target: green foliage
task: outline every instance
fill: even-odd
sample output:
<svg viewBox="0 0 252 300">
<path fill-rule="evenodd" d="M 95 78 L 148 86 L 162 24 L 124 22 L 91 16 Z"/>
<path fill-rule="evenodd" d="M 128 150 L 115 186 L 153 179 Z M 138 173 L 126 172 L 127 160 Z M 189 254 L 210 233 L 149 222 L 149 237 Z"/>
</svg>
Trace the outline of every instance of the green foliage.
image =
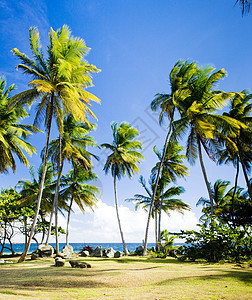
<svg viewBox="0 0 252 300">
<path fill-rule="evenodd" d="M 184 238 L 186 245 L 181 248 L 182 256 L 179 258 L 183 260 L 187 259 L 194 261 L 198 259 L 204 259 L 208 261 L 213 261 L 217 262 L 220 261 L 237 262 L 246 261 L 252 258 L 252 230 L 251 226 L 247 226 L 243 229 L 239 228 L 232 228 L 220 221 L 217 221 L 215 217 L 210 224 L 205 223 L 197 226 L 201 227 L 199 231 L 181 231 L 180 238 Z"/>
<path fill-rule="evenodd" d="M 14 89 L 14 85 L 12 85 L 6 89 L 6 80 L 0 77 L 0 154 L 0 173 L 7 173 L 10 167 L 15 173 L 16 169 L 15 156 L 14 158 L 13 154 L 17 155 L 18 159 L 27 166 L 29 165 L 28 161 L 23 151 L 27 152 L 30 155 L 36 151 L 32 145 L 26 141 L 27 137 L 33 132 L 37 132 L 36 128 L 30 125 L 21 125 L 19 120 L 21 120 L 29 116 L 29 115 L 23 106 L 18 103 L 14 104 L 14 105 L 10 103 L 10 99 L 9 94 Z"/>
</svg>

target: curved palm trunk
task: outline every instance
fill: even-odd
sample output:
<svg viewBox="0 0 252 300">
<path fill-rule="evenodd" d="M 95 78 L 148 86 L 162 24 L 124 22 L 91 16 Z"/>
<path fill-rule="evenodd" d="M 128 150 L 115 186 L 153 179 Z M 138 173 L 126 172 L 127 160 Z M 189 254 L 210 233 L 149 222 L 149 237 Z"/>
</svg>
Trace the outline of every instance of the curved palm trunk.
<svg viewBox="0 0 252 300">
<path fill-rule="evenodd" d="M 151 201 L 151 203 L 148 216 L 146 228 L 144 243 L 144 247 L 143 254 L 145 257 L 147 254 L 147 243 L 148 237 L 149 225 L 151 217 L 154 204 L 154 200 L 156 195 L 158 183 L 165 157 L 166 153 L 166 151 L 169 139 L 172 129 L 173 116 L 170 121 L 170 124 L 168 132 L 165 140 L 164 149 L 161 161 L 159 166 L 157 175 L 154 189 Z"/>
<path fill-rule="evenodd" d="M 242 168 L 244 175 L 244 176 L 248 189 L 249 196 L 251 201 L 252 201 L 252 190 L 250 182 L 247 174 L 245 165 L 243 160 L 241 159 L 240 159 L 242 167 Z"/>
<path fill-rule="evenodd" d="M 114 176 L 114 186 L 115 200 L 116 212 L 118 221 L 119 229 L 121 236 L 122 241 L 125 255 L 128 256 L 129 253 L 128 252 L 126 244 L 124 239 L 122 230 L 121 225 L 119 214 L 118 205 L 117 193 L 116 186 L 116 176 Z"/>
<path fill-rule="evenodd" d="M 50 113 L 48 121 L 47 134 L 46 139 L 45 150 L 43 160 L 43 167 L 42 176 L 40 184 L 40 188 L 39 191 L 37 204 L 34 219 L 32 225 L 31 230 L 28 241 L 25 247 L 24 251 L 18 261 L 19 263 L 24 261 L 29 250 L 32 238 L 34 234 L 40 207 L 41 203 L 42 196 L 47 166 L 48 151 L 50 134 L 51 130 L 52 117 L 53 109 L 53 102 L 54 96 L 52 93 L 51 100 L 51 106 Z"/>
<path fill-rule="evenodd" d="M 199 158 L 202 171 L 206 186 L 207 186 L 208 193 L 209 195 L 211 211 L 211 219 L 214 213 L 214 206 L 213 197 L 211 189 L 207 176 L 203 161 L 201 147 L 201 143 L 199 138 L 197 135 L 197 141 L 199 154 Z"/>
<path fill-rule="evenodd" d="M 69 232 L 70 216 L 71 210 L 73 202 L 73 196 L 72 196 L 69 208 L 68 215 L 67 225 L 66 234 L 66 245 L 69 245 Z"/>
</svg>

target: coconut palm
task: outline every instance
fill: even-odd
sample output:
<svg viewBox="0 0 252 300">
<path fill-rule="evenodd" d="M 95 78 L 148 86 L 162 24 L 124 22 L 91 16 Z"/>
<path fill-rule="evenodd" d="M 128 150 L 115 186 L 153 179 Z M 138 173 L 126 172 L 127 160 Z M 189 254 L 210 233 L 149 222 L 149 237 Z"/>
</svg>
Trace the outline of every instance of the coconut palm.
<svg viewBox="0 0 252 300">
<path fill-rule="evenodd" d="M 226 148 L 218 152 L 219 163 L 228 163 L 232 162 L 237 170 L 236 174 L 235 187 L 237 186 L 238 175 L 239 171 L 239 164 L 241 164 L 245 180 L 247 185 L 250 198 L 252 201 L 252 191 L 251 186 L 249 182 L 249 175 L 251 171 L 252 155 L 252 119 L 251 115 L 252 111 L 252 102 L 251 104 L 252 95 L 245 90 L 240 93 L 236 93 L 231 99 L 230 104 L 230 108 L 229 112 L 224 112 L 223 115 L 230 117 L 240 122 L 246 126 L 241 128 L 237 134 L 231 133 L 227 133 L 227 138 L 225 138 L 225 133 L 222 141 Z"/>
<path fill-rule="evenodd" d="M 166 115 L 168 117 L 169 125 L 164 145 L 164 149 L 159 167 L 157 173 L 152 202 L 149 212 L 147 222 L 144 243 L 144 255 L 148 254 L 147 253 L 147 244 L 149 225 L 150 220 L 154 203 L 156 193 L 165 156 L 168 142 L 173 129 L 173 124 L 175 111 L 177 107 L 177 101 L 184 99 L 191 93 L 188 87 L 188 83 L 193 79 L 197 71 L 196 65 L 194 62 L 184 61 L 179 60 L 174 66 L 170 73 L 169 77 L 171 88 L 171 94 L 157 94 L 151 104 L 151 109 L 154 111 L 161 109 L 159 120 L 161 125 Z"/>
<path fill-rule="evenodd" d="M 165 186 L 171 182 L 176 183 L 178 177 L 179 178 L 184 178 L 184 177 L 189 175 L 188 172 L 189 171 L 187 167 L 183 164 L 183 160 L 187 157 L 186 156 L 181 154 L 181 151 L 183 151 L 183 147 L 179 145 L 176 141 L 169 141 L 163 163 L 163 167 L 161 172 L 161 176 L 160 180 L 162 181 L 161 185 L 161 187 L 162 185 L 164 190 Z M 156 165 L 152 170 L 153 173 L 156 174 L 161 162 L 162 158 L 162 152 L 158 151 L 157 151 L 156 147 L 154 147 L 154 151 L 157 156 L 159 160 L 159 161 Z M 162 196 L 161 199 L 159 214 L 158 235 L 158 243 L 160 244 L 161 243 L 161 239 L 160 235 L 161 231 L 161 224 L 162 202 Z"/>
<path fill-rule="evenodd" d="M 202 147 L 203 147 L 209 157 L 215 161 L 214 152 L 221 147 L 220 146 L 215 137 L 220 136 L 221 129 L 227 132 L 238 132 L 241 123 L 229 117 L 216 114 L 217 109 L 220 109 L 223 105 L 234 93 L 226 93 L 222 91 L 213 90 L 213 86 L 227 74 L 224 69 L 214 72 L 215 69 L 211 66 L 198 68 L 198 72 L 196 77 L 190 83 L 190 96 L 183 100 L 178 102 L 177 105 L 179 107 L 181 118 L 173 123 L 175 128 L 173 137 L 177 140 L 187 133 L 188 139 L 187 137 L 186 153 L 189 163 L 194 164 L 199 155 L 200 164 L 207 189 L 211 205 L 211 216 L 214 213 L 213 198 L 205 167 L 203 162 Z"/>
<path fill-rule="evenodd" d="M 232 189 L 227 191 L 227 187 L 230 185 L 230 181 L 225 181 L 218 179 L 211 188 L 214 204 L 214 213 L 216 216 L 220 216 L 227 205 L 229 206 L 229 202 L 231 198 L 231 195 Z M 204 212 L 209 214 L 211 209 L 211 204 L 210 200 L 204 197 L 201 197 L 196 204 L 196 206 L 202 205 L 204 208 Z M 205 214 L 199 219 L 203 220 L 206 216 L 206 214 Z"/>
<path fill-rule="evenodd" d="M 15 173 L 16 169 L 15 159 L 13 155 L 14 153 L 24 165 L 28 166 L 29 163 L 23 151 L 23 150 L 30 155 L 36 151 L 32 145 L 26 141 L 26 138 L 33 132 L 37 131 L 35 127 L 30 125 L 21 125 L 19 121 L 28 116 L 28 114 L 23 106 L 18 104 L 12 105 L 10 102 L 10 97 L 9 95 L 12 90 L 14 90 L 14 85 L 12 85 L 6 89 L 6 80 L 0 77 L 0 154 L 0 173 L 4 173 L 8 172 L 8 168 L 11 168 Z"/>
<path fill-rule="evenodd" d="M 189 210 L 190 208 L 188 204 L 186 204 L 181 200 L 173 197 L 179 196 L 184 192 L 184 188 L 180 186 L 174 186 L 167 188 L 162 177 L 159 182 L 158 188 L 156 194 L 154 203 L 154 207 L 152 211 L 152 218 L 154 218 L 155 228 L 156 244 L 156 248 L 159 241 L 160 234 L 158 226 L 160 215 L 161 217 L 160 210 L 164 211 L 168 215 L 170 215 L 170 211 L 177 211 L 183 214 L 183 210 Z M 150 188 L 148 188 L 144 179 L 142 175 L 139 181 L 144 189 L 148 195 L 135 194 L 133 198 L 126 199 L 127 201 L 131 201 L 135 203 L 136 210 L 141 207 L 146 211 L 148 211 L 151 204 L 156 180 L 153 172 L 150 177 L 149 182 Z"/>
<path fill-rule="evenodd" d="M 43 169 L 43 165 L 41 165 L 38 171 L 38 179 L 36 177 L 33 166 L 30 169 L 31 180 L 21 180 L 17 182 L 16 188 L 21 189 L 19 193 L 20 193 L 21 197 L 19 201 L 20 205 L 29 205 L 37 202 L 39 192 Z M 39 214 L 43 222 L 46 217 L 50 212 L 52 208 L 54 195 L 55 191 L 55 184 L 54 180 L 55 171 L 51 163 L 47 163 L 45 178 L 41 203 Z M 61 208 L 67 209 L 67 207 L 64 203 L 60 203 Z M 42 244 L 45 236 L 45 231 L 43 227 Z"/>
<path fill-rule="evenodd" d="M 15 48 L 11 51 L 22 61 L 17 67 L 25 73 L 30 75 L 34 79 L 28 83 L 32 88 L 18 94 L 13 98 L 13 102 L 26 103 L 31 103 L 35 100 L 39 99 L 36 116 L 34 123 L 38 124 L 44 119 L 47 133 L 43 162 L 44 168 L 42 176 L 40 192 L 38 196 L 37 206 L 32 228 L 32 232 L 35 228 L 41 200 L 46 168 L 47 156 L 51 127 L 53 118 L 55 118 L 60 132 L 62 134 L 63 120 L 64 112 L 70 112 L 76 120 L 86 121 L 86 115 L 89 113 L 94 116 L 93 112 L 89 108 L 90 104 L 90 100 L 99 101 L 96 97 L 85 90 L 87 87 L 92 86 L 91 73 L 100 71 L 95 66 L 87 64 L 83 59 L 89 50 L 82 39 L 72 37 L 68 27 L 65 25 L 60 29 L 55 32 L 52 28 L 49 34 L 48 57 L 44 59 L 37 28 L 30 28 L 30 45 L 33 57 L 32 59 Z M 20 262 L 24 261 L 25 257 L 28 252 L 30 245 L 30 239 L 19 261 Z"/>
<path fill-rule="evenodd" d="M 78 123 L 70 113 L 68 116 L 66 116 L 63 122 L 63 133 L 59 135 L 59 138 L 51 141 L 49 147 L 48 156 L 51 157 L 53 162 L 57 164 L 58 168 L 58 174 L 53 207 L 50 220 L 50 224 L 46 244 L 48 244 L 52 222 L 53 211 L 55 211 L 56 242 L 56 252 L 59 252 L 59 248 L 57 232 L 57 222 L 58 198 L 60 183 L 60 179 L 65 160 L 69 162 L 73 165 L 79 163 L 87 171 L 92 165 L 91 161 L 91 157 L 98 158 L 87 150 L 87 147 L 93 147 L 97 146 L 93 138 L 88 135 L 91 130 L 95 128 L 95 124 L 90 124 L 79 122 Z"/>
<path fill-rule="evenodd" d="M 100 193 L 97 187 L 86 183 L 97 178 L 97 175 L 88 170 L 88 172 L 84 170 L 79 166 L 69 171 L 67 175 L 62 177 L 61 183 L 62 189 L 60 193 L 60 199 L 64 199 L 64 201 L 70 201 L 69 206 L 67 223 L 66 238 L 66 245 L 69 245 L 69 232 L 70 216 L 72 209 L 73 202 L 77 204 L 81 211 L 85 212 L 86 206 L 92 210 L 98 200 L 97 197 Z"/>
<path fill-rule="evenodd" d="M 118 221 L 119 229 L 124 249 L 125 255 L 128 255 L 128 250 L 124 238 L 119 215 L 117 194 L 116 183 L 116 179 L 120 180 L 122 176 L 128 175 L 131 179 L 135 172 L 139 173 L 137 163 L 140 163 L 140 159 L 144 158 L 138 150 L 142 149 L 142 143 L 136 140 L 136 137 L 140 134 L 136 129 L 125 122 L 123 122 L 118 126 L 117 122 L 112 122 L 111 126 L 113 134 L 113 140 L 112 144 L 105 143 L 100 146 L 108 149 L 112 152 L 107 158 L 104 169 L 106 175 L 111 170 L 111 174 L 114 179 L 114 186 L 115 200 L 116 212 Z"/>
</svg>

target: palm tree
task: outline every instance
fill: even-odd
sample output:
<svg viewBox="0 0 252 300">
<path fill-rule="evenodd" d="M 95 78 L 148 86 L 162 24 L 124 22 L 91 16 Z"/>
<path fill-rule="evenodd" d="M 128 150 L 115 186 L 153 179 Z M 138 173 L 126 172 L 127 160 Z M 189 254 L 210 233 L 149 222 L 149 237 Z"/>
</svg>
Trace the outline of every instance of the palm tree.
<svg viewBox="0 0 252 300">
<path fill-rule="evenodd" d="M 21 197 L 18 202 L 22 205 L 29 205 L 37 202 L 39 192 L 43 169 L 42 163 L 38 171 L 38 180 L 36 177 L 33 166 L 30 169 L 31 180 L 21 180 L 17 182 L 16 188 L 21 189 L 20 192 Z M 41 203 L 39 214 L 43 222 L 46 217 L 52 209 L 53 201 L 55 190 L 55 183 L 53 179 L 55 174 L 55 170 L 53 168 L 52 164 L 47 163 L 45 178 Z M 45 231 L 43 229 L 42 244 L 45 236 Z M 65 205 L 62 206 L 66 209 L 68 207 Z"/>
<path fill-rule="evenodd" d="M 10 101 L 9 93 L 14 89 L 14 85 L 12 85 L 6 89 L 6 80 L 0 77 L 0 154 L 0 173 L 7 173 L 10 167 L 15 173 L 16 169 L 15 159 L 13 155 L 14 153 L 24 165 L 28 166 L 29 163 L 22 149 L 30 155 L 36 151 L 34 147 L 24 139 L 33 132 L 36 132 L 37 130 L 34 126 L 28 125 L 21 125 L 20 120 L 28 116 L 28 114 L 23 106 L 18 104 L 12 105 Z"/>
<path fill-rule="evenodd" d="M 223 115 L 234 119 L 245 125 L 242 129 L 242 126 L 237 134 L 231 133 L 224 134 L 222 141 L 225 146 L 225 148 L 218 153 L 219 163 L 227 163 L 232 162 L 237 169 L 236 175 L 235 186 L 237 186 L 238 175 L 239 171 L 239 164 L 241 164 L 245 180 L 247 185 L 250 198 L 252 201 L 252 191 L 248 175 L 251 171 L 252 153 L 252 120 L 251 116 L 252 110 L 252 102 L 251 104 L 252 95 L 245 90 L 240 93 L 237 93 L 232 97 L 230 102 L 231 106 L 229 112 L 224 112 Z"/>
<path fill-rule="evenodd" d="M 92 156 L 98 159 L 97 157 L 88 151 L 87 152 L 87 147 L 93 147 L 97 146 L 95 143 L 94 139 L 90 136 L 88 134 L 91 130 L 95 128 L 95 124 L 90 124 L 79 122 L 78 123 L 70 113 L 68 116 L 66 116 L 63 122 L 63 133 L 59 135 L 59 138 L 51 141 L 49 147 L 48 156 L 52 158 L 52 161 L 58 165 L 58 174 L 53 207 L 50 220 L 50 224 L 47 239 L 46 244 L 48 244 L 50 235 L 50 231 L 52 223 L 52 219 L 53 211 L 55 211 L 56 242 L 56 253 L 59 252 L 59 248 L 57 230 L 57 221 L 58 199 L 60 183 L 60 179 L 62 172 L 63 167 L 66 160 L 73 165 L 78 163 L 87 170 L 92 166 L 91 159 Z"/>
<path fill-rule="evenodd" d="M 122 176 L 128 175 L 131 179 L 135 172 L 139 173 L 137 163 L 140 163 L 140 159 L 143 159 L 143 157 L 138 150 L 142 149 L 142 143 L 135 139 L 139 134 L 137 130 L 126 122 L 122 122 L 119 126 L 116 122 L 112 122 L 111 126 L 113 134 L 113 140 L 112 144 L 105 143 L 100 146 L 109 149 L 112 153 L 108 157 L 105 164 L 104 169 L 106 175 L 111 169 L 112 176 L 114 179 L 114 183 L 115 203 L 118 222 L 120 232 L 124 250 L 126 256 L 128 252 L 124 239 L 119 215 L 117 194 L 116 183 L 116 179 L 120 180 Z"/>
<path fill-rule="evenodd" d="M 164 149 L 159 167 L 157 172 L 156 181 L 152 198 L 152 203 L 150 206 L 147 222 L 144 243 L 144 255 L 148 254 L 147 253 L 147 244 L 149 225 L 150 220 L 154 203 L 154 201 L 163 164 L 166 153 L 167 145 L 171 134 L 173 129 L 173 124 L 175 111 L 177 107 L 177 102 L 187 97 L 191 93 L 188 87 L 188 83 L 193 79 L 197 71 L 195 62 L 184 61 L 183 63 L 180 59 L 175 65 L 171 71 L 169 76 L 171 88 L 171 94 L 157 94 L 151 104 L 151 110 L 155 111 L 160 108 L 161 110 L 159 120 L 161 125 L 162 124 L 164 116 L 167 116 L 169 121 L 169 126 L 164 145 Z"/>
<path fill-rule="evenodd" d="M 164 184 L 161 177 L 155 198 L 154 205 L 152 212 L 152 218 L 154 218 L 155 222 L 156 249 L 158 247 L 159 239 L 161 234 L 160 233 L 160 228 L 158 225 L 161 214 L 160 215 L 161 210 L 165 212 L 168 216 L 171 211 L 177 211 L 183 214 L 183 210 L 188 210 L 190 209 L 189 205 L 184 203 L 183 201 L 173 197 L 181 195 L 184 191 L 184 188 L 180 186 L 175 186 L 165 189 L 166 184 Z M 136 210 L 140 207 L 147 211 L 148 211 L 151 204 L 154 190 L 155 182 L 156 181 L 154 172 L 150 177 L 149 182 L 150 188 L 148 188 L 145 181 L 141 175 L 139 181 L 146 192 L 148 196 L 140 194 L 135 194 L 133 198 L 127 199 L 127 201 L 133 201 L 136 205 Z"/>
<path fill-rule="evenodd" d="M 183 164 L 183 160 L 187 157 L 186 156 L 181 154 L 180 152 L 184 150 L 182 146 L 181 146 L 175 141 L 169 141 L 163 163 L 163 167 L 161 172 L 161 176 L 160 180 L 162 181 L 163 188 L 165 188 L 165 186 L 171 182 L 176 183 L 177 179 L 177 177 L 180 178 L 184 178 L 184 177 L 189 175 L 188 172 L 189 171 L 187 167 Z M 154 151 L 157 156 L 159 160 L 159 161 L 156 165 L 152 170 L 153 173 L 156 174 L 158 169 L 160 165 L 160 161 L 162 160 L 162 152 L 156 150 L 156 147 L 154 147 Z M 158 242 L 160 245 L 161 241 L 161 235 L 160 237 L 161 229 L 161 218 L 162 206 L 163 202 L 162 203 L 162 197 L 161 200 L 159 214 L 158 237 Z"/>
<path fill-rule="evenodd" d="M 216 110 L 221 108 L 225 101 L 231 97 L 234 93 L 227 93 L 220 91 L 212 90 L 215 84 L 227 74 L 224 69 L 214 72 L 214 68 L 210 66 L 198 68 L 197 78 L 190 82 L 189 87 L 191 92 L 189 97 L 177 103 L 178 109 L 180 110 L 181 118 L 173 123 L 175 128 L 173 138 L 177 139 L 180 138 L 189 131 L 187 140 L 186 153 L 189 163 L 194 164 L 198 155 L 204 179 L 207 189 L 211 205 L 211 216 L 214 213 L 213 198 L 210 186 L 203 161 L 202 152 L 202 146 L 210 159 L 215 160 L 214 153 L 220 146 L 215 137 L 220 136 L 221 129 L 227 132 L 237 132 L 241 124 L 232 118 L 215 114 Z"/>
<path fill-rule="evenodd" d="M 82 39 L 72 37 L 68 27 L 65 25 L 60 29 L 56 31 L 51 29 L 49 35 L 48 57 L 45 60 L 42 50 L 37 28 L 30 28 L 30 44 L 33 56 L 32 59 L 15 48 L 11 51 L 22 61 L 17 67 L 25 73 L 31 75 L 33 79 L 29 84 L 31 88 L 13 97 L 13 102 L 26 103 L 32 103 L 35 99 L 40 99 L 34 123 L 39 124 L 44 118 L 47 134 L 43 162 L 44 167 L 38 199 L 36 211 L 32 227 L 32 231 L 34 231 L 39 210 L 42 194 L 46 168 L 48 148 L 52 121 L 55 117 L 60 133 L 62 133 L 63 121 L 64 112 L 70 112 L 76 120 L 86 121 L 86 115 L 89 113 L 94 116 L 93 112 L 89 108 L 90 104 L 90 100 L 99 101 L 96 97 L 84 89 L 92 85 L 91 73 L 100 71 L 96 67 L 87 63 L 83 58 L 87 53 L 88 49 Z M 30 247 L 30 238 L 28 244 L 18 262 L 23 262 Z"/>
<path fill-rule="evenodd" d="M 219 217 L 223 212 L 223 211 L 228 204 L 229 207 L 229 203 L 231 196 L 232 189 L 226 191 L 227 187 L 230 185 L 230 181 L 224 181 L 219 179 L 215 182 L 213 188 L 210 184 L 214 203 L 214 215 L 218 216 Z M 206 212 L 208 215 L 211 210 L 211 204 L 210 200 L 204 197 L 201 197 L 196 204 L 196 206 L 202 205 L 204 208 L 203 210 L 205 214 L 199 219 L 203 220 L 206 216 Z"/>
<path fill-rule="evenodd" d="M 70 200 L 67 223 L 66 238 L 66 245 L 69 245 L 69 231 L 70 215 L 74 201 L 77 204 L 81 211 L 85 212 L 85 207 L 92 208 L 97 204 L 95 204 L 98 200 L 96 195 L 100 195 L 98 188 L 94 186 L 86 183 L 89 181 L 97 179 L 97 175 L 91 172 L 84 171 L 81 167 L 75 167 L 73 170 L 69 171 L 67 175 L 62 177 L 61 185 L 63 188 L 60 193 L 60 199 L 64 199 L 64 201 Z"/>
</svg>

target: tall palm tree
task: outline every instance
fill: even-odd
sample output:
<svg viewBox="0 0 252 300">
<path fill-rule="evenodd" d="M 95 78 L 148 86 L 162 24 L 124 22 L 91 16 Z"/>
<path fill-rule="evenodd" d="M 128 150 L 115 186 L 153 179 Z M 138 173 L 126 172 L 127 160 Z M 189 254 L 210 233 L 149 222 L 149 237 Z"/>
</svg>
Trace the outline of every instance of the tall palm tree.
<svg viewBox="0 0 252 300">
<path fill-rule="evenodd" d="M 120 180 L 122 176 L 128 175 L 131 179 L 135 172 L 139 173 L 137 163 L 140 163 L 140 159 L 144 159 L 142 155 L 138 150 L 142 149 L 142 143 L 136 140 L 136 137 L 140 134 L 136 129 L 125 122 L 123 122 L 118 126 L 117 122 L 112 122 L 111 126 L 113 134 L 113 140 L 112 144 L 105 143 L 100 146 L 108 149 L 112 152 L 107 158 L 104 169 L 106 175 L 110 170 L 112 175 L 114 179 L 114 183 L 115 203 L 119 229 L 123 245 L 125 255 L 128 255 L 128 250 L 124 238 L 119 215 L 117 194 L 116 183 L 116 179 Z"/>
<path fill-rule="evenodd" d="M 98 200 L 97 197 L 100 193 L 97 187 L 86 183 L 97 178 L 97 175 L 91 172 L 84 171 L 82 167 L 76 167 L 67 173 L 68 174 L 61 179 L 61 185 L 63 188 L 60 193 L 60 199 L 64 199 L 64 201 L 70 200 L 68 214 L 66 236 L 66 245 L 69 245 L 69 233 L 70 215 L 72 210 L 72 206 L 74 202 L 75 202 L 82 212 L 83 211 L 85 214 L 85 208 L 87 207 L 92 209 L 96 204 Z"/>
<path fill-rule="evenodd" d="M 70 113 L 68 116 L 66 116 L 63 122 L 63 133 L 59 135 L 59 138 L 51 141 L 49 147 L 48 156 L 52 158 L 52 161 L 58 165 L 58 172 L 57 181 L 54 200 L 53 207 L 50 220 L 50 224 L 46 244 L 49 242 L 50 232 L 52 221 L 53 210 L 55 213 L 56 240 L 56 253 L 59 252 L 59 246 L 57 232 L 57 221 L 58 199 L 60 183 L 60 179 L 65 161 L 67 160 L 69 162 L 73 165 L 78 163 L 87 170 L 92 167 L 91 158 L 92 157 L 98 158 L 87 150 L 87 147 L 93 147 L 97 146 L 93 138 L 88 135 L 91 130 L 95 128 L 95 124 L 90 124 L 79 122 L 78 123 Z"/>
<path fill-rule="evenodd" d="M 29 163 L 22 149 L 30 155 L 36 151 L 34 147 L 29 143 L 25 140 L 32 132 L 36 132 L 37 130 L 34 126 L 28 125 L 21 125 L 20 121 L 29 115 L 23 106 L 17 103 L 13 105 L 11 103 L 9 94 L 14 89 L 14 85 L 12 85 L 6 89 L 6 80 L 0 77 L 0 154 L 0 173 L 4 173 L 8 172 L 8 168 L 11 168 L 15 173 L 16 169 L 15 159 L 13 155 L 14 153 L 24 165 L 28 166 Z"/>
<path fill-rule="evenodd" d="M 187 97 L 191 93 L 188 87 L 188 83 L 193 79 L 197 71 L 195 62 L 183 61 L 179 60 L 174 66 L 170 73 L 169 77 L 171 88 L 171 94 L 157 94 L 151 104 L 151 109 L 154 111 L 161 109 L 159 120 L 161 125 L 163 121 L 165 115 L 168 117 L 169 125 L 164 145 L 164 149 L 159 167 L 157 172 L 156 181 L 153 194 L 147 221 L 145 236 L 144 241 L 144 255 L 148 254 L 147 253 L 147 244 L 149 225 L 153 207 L 154 205 L 154 201 L 163 164 L 166 153 L 167 145 L 171 134 L 173 129 L 173 124 L 175 111 L 177 107 L 177 102 Z"/>
<path fill-rule="evenodd" d="M 86 121 L 86 115 L 89 113 L 94 116 L 93 112 L 89 108 L 90 104 L 90 100 L 99 101 L 99 99 L 85 90 L 87 87 L 92 86 L 91 73 L 100 71 L 95 66 L 87 64 L 83 59 L 89 50 L 82 39 L 72 37 L 68 27 L 65 25 L 60 29 L 55 32 L 52 28 L 49 34 L 48 57 L 44 58 L 37 28 L 30 28 L 30 45 L 33 57 L 32 59 L 15 48 L 11 51 L 22 61 L 17 67 L 25 73 L 30 75 L 34 79 L 28 83 L 31 88 L 13 97 L 13 102 L 27 103 L 31 103 L 35 100 L 39 99 L 36 116 L 34 123 L 37 124 L 44 119 L 47 133 L 43 162 L 44 168 L 42 176 L 41 184 L 34 221 L 32 227 L 32 231 L 34 230 L 36 223 L 40 205 L 45 175 L 48 149 L 52 121 L 55 117 L 60 133 L 62 133 L 63 121 L 64 112 L 70 112 L 76 120 Z M 28 244 L 18 262 L 23 262 L 30 247 L 30 238 Z"/>
<path fill-rule="evenodd" d="M 220 109 L 223 105 L 233 94 L 220 91 L 213 90 L 213 86 L 221 79 L 223 79 L 226 74 L 224 69 L 214 72 L 215 69 L 211 66 L 198 68 L 198 72 L 196 78 L 190 82 L 189 87 L 191 92 L 189 97 L 177 103 L 181 115 L 180 119 L 174 122 L 174 126 L 175 128 L 173 137 L 176 139 L 180 138 L 188 133 L 186 153 L 189 163 L 194 164 L 198 155 L 204 179 L 207 189 L 211 205 L 211 216 L 214 212 L 212 191 L 208 180 L 206 170 L 203 162 L 202 147 L 203 147 L 209 157 L 215 161 L 214 152 L 221 147 L 215 138 L 220 135 L 220 131 L 222 128 L 226 132 L 237 132 L 239 129 L 240 123 L 229 117 L 216 114 L 217 109 Z"/>
</svg>

